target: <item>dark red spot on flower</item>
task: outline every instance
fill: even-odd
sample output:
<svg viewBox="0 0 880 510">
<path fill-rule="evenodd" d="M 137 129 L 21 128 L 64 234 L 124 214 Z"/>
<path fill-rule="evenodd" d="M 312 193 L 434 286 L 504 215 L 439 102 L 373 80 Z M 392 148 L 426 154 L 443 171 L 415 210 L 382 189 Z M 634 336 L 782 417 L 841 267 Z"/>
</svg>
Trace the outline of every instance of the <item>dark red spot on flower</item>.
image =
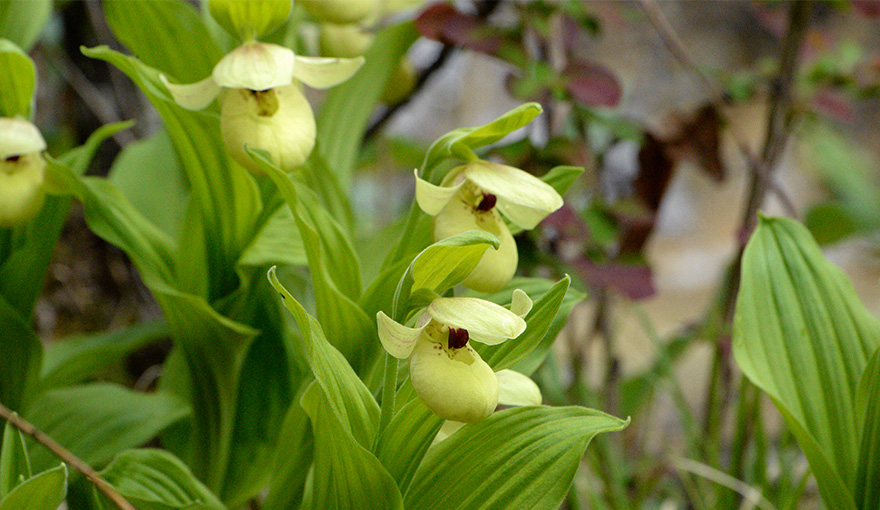
<svg viewBox="0 0 880 510">
<path fill-rule="evenodd" d="M 448 345 L 450 349 L 459 349 L 465 346 L 469 339 L 469 335 L 467 330 L 463 328 L 458 329 L 450 328 L 449 331 L 448 341 Z"/>
<path fill-rule="evenodd" d="M 497 201 L 497 197 L 493 194 L 483 193 L 483 197 L 481 201 L 476 208 L 479 211 L 486 212 L 490 210 L 495 207 Z"/>
<path fill-rule="evenodd" d="M 18 162 L 21 157 L 21 155 L 13 155 L 6 158 L 5 159 L 6 162 Z"/>
</svg>

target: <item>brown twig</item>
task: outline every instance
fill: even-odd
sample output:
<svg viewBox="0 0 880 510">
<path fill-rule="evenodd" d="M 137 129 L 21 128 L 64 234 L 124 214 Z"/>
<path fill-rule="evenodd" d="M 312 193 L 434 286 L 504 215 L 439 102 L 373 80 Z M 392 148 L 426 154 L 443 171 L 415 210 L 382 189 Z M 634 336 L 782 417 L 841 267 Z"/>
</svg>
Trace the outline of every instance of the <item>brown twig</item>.
<svg viewBox="0 0 880 510">
<path fill-rule="evenodd" d="M 664 44 L 670 52 L 682 66 L 696 74 L 716 105 L 720 115 L 727 120 L 721 107 L 724 106 L 724 92 L 704 69 L 698 65 L 661 10 L 656 0 L 640 0 L 640 5 L 657 31 Z M 779 198 L 784 208 L 789 215 L 797 217 L 797 212 L 792 202 L 781 188 L 773 180 L 771 166 L 764 157 L 758 158 L 751 150 L 745 141 L 745 137 L 739 132 L 735 124 L 728 121 L 728 130 L 750 169 L 753 179 L 760 179 L 765 192 L 769 189 Z M 783 75 L 780 69 L 779 77 Z M 764 196 L 762 191 L 761 197 L 762 201 Z M 771 95 L 771 105 L 773 100 Z"/>
<path fill-rule="evenodd" d="M 0 417 L 6 420 L 18 429 L 28 435 L 51 451 L 54 455 L 81 473 L 121 510 L 138 510 L 120 494 L 89 465 L 76 456 L 38 428 L 15 413 L 0 403 Z"/>
</svg>

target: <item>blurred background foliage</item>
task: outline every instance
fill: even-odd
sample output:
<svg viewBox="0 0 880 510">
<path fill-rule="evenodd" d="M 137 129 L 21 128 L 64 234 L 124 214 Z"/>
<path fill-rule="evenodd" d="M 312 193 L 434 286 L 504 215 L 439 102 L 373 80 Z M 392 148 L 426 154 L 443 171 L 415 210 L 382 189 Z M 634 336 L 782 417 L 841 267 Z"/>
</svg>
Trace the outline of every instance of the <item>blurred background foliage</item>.
<svg viewBox="0 0 880 510">
<path fill-rule="evenodd" d="M 870 310 L 879 311 L 880 185 L 878 178 L 880 106 L 880 4 L 872 1 L 590 2 L 571 0 L 429 2 L 414 15 L 421 36 L 409 53 L 413 75 L 399 78 L 405 86 L 372 116 L 355 177 L 354 218 L 377 257 L 363 257 L 367 274 L 377 271 L 384 231 L 412 201 L 412 174 L 431 140 L 455 127 L 482 124 L 523 101 L 540 101 L 546 113 L 534 125 L 497 145 L 491 156 L 540 176 L 559 164 L 588 169 L 566 197 L 566 205 L 535 231 L 518 235 L 522 274 L 558 278 L 566 272 L 587 298 L 574 311 L 552 357 L 536 374 L 549 404 L 579 403 L 634 420 L 624 432 L 596 439 L 567 502 L 567 508 L 807 508 L 821 505 L 803 456 L 768 402 L 740 376 L 730 354 L 730 325 L 738 281 L 738 262 L 759 208 L 803 220 L 831 258 L 849 272 Z M 39 84 L 35 119 L 55 155 L 79 145 L 101 125 L 132 118 L 138 122 L 103 144 L 88 173 L 111 176 L 121 150 L 155 132 L 161 121 L 140 92 L 118 70 L 80 53 L 80 46 L 123 49 L 106 24 L 100 1 L 57 0 L 41 34 L 19 34 L 23 41 L 36 41 L 30 54 L 38 66 Z M 109 330 L 155 318 L 161 314 L 124 254 L 89 233 L 77 204 L 73 207 L 37 308 L 36 325 L 45 343 L 71 334 Z M 149 388 L 170 344 L 157 342 L 127 358 L 101 378 Z M 299 8 L 286 28 L 273 36 L 305 53 L 319 52 L 319 27 Z"/>
</svg>

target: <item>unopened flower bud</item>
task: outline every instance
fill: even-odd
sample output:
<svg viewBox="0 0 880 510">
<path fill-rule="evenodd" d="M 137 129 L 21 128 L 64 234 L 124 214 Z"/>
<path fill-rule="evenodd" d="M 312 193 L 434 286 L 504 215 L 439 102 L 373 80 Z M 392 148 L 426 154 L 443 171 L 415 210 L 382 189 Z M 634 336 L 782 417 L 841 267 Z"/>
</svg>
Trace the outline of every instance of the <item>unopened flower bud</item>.
<svg viewBox="0 0 880 510">
<path fill-rule="evenodd" d="M 209 0 L 208 5 L 211 15 L 227 32 L 244 40 L 250 40 L 273 31 L 286 21 L 291 11 L 292 5 L 292 0 Z"/>
<path fill-rule="evenodd" d="M 313 17 L 320 21 L 339 24 L 353 23 L 361 21 L 365 18 L 376 13 L 379 5 L 377 0 L 298 0 Z"/>
</svg>

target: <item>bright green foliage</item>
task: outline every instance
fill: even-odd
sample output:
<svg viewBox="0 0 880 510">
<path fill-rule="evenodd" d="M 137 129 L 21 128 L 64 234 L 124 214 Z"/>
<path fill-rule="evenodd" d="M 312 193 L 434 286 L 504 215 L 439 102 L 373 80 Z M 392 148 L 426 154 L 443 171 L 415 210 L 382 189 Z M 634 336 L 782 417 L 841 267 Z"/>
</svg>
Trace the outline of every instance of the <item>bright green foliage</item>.
<svg viewBox="0 0 880 510">
<path fill-rule="evenodd" d="M 739 293 L 734 328 L 734 354 L 745 375 L 772 398 L 805 453 L 815 475 L 823 498 L 829 507 L 842 510 L 876 508 L 877 500 L 866 497 L 880 482 L 875 464 L 877 433 L 875 422 L 866 424 L 863 417 L 876 415 L 877 396 L 876 361 L 869 366 L 868 361 L 880 346 L 880 323 L 860 303 L 852 286 L 840 270 L 825 259 L 805 228 L 793 220 L 763 217 L 745 251 L 742 268 L 742 285 Z"/>
<path fill-rule="evenodd" d="M 183 402 L 169 395 L 160 393 L 150 394 L 139 393 L 114 384 L 104 383 L 96 383 L 82 386 L 51 390 L 34 402 L 27 415 L 31 422 L 90 465 L 104 465 L 116 452 L 145 443 L 163 429 L 187 416 L 190 410 Z M 30 456 L 35 470 L 44 469 L 54 462 L 50 453 L 42 448 L 36 449 L 31 448 Z"/>
<path fill-rule="evenodd" d="M 0 39 L 0 73 L 5 81 L 4 85 L 0 90 L 0 117 L 13 117 L 20 116 L 26 118 L 31 118 L 31 106 L 36 85 L 36 70 L 32 61 L 20 48 L 10 41 L 5 39 Z"/>
<path fill-rule="evenodd" d="M 65 464 L 61 464 L 55 468 L 50 469 L 25 480 L 2 499 L 0 499 L 0 510 L 56 510 L 64 499 L 67 492 L 67 483 L 68 471 Z"/>
<path fill-rule="evenodd" d="M 30 50 L 42 31 L 52 12 L 52 0 L 30 0 L 26 1 L 16 0 L 1 0 L 0 5 L 0 38 L 8 39 L 26 51 Z"/>
<path fill-rule="evenodd" d="M 167 451 L 151 449 L 137 449 L 122 452 L 100 473 L 119 493 L 140 510 L 225 510 L 224 505 L 201 483 L 196 479 L 186 465 Z M 96 495 L 100 500 L 100 507 L 106 509 L 115 509 L 114 505 L 109 502 L 95 490 Z"/>
<path fill-rule="evenodd" d="M 23 433 L 13 427 L 11 423 L 7 422 L 4 428 L 0 450 L 0 501 L 18 485 L 32 476 L 31 466 Z"/>
<path fill-rule="evenodd" d="M 430 450 L 404 498 L 408 508 L 449 510 L 475 508 L 483 510 L 517 508 L 557 508 L 562 501 L 588 444 L 595 435 L 623 429 L 629 422 L 595 411 L 582 408 L 523 407 L 500 412 L 481 422 L 468 425 Z"/>
</svg>

